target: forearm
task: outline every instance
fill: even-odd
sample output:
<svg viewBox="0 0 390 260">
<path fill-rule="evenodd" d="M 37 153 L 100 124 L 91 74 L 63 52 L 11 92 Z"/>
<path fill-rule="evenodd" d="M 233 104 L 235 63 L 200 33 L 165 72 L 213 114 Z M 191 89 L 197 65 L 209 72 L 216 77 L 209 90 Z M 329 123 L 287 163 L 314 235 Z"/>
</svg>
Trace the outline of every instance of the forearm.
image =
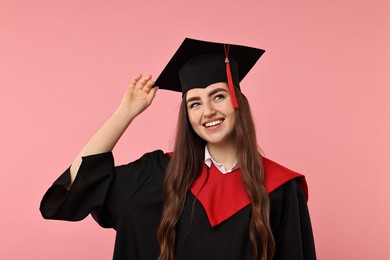
<svg viewBox="0 0 390 260">
<path fill-rule="evenodd" d="M 137 115 L 133 113 L 126 108 L 120 107 L 113 114 L 101 127 L 93 136 L 82 149 L 73 162 L 70 170 L 71 174 L 71 182 L 75 179 L 77 172 L 81 164 L 82 158 L 84 156 L 111 151 L 114 147 L 127 128 L 136 116 Z"/>
<path fill-rule="evenodd" d="M 87 143 L 80 152 L 73 162 L 70 169 L 71 179 L 71 183 L 74 181 L 82 161 L 82 157 L 94 154 L 111 151 L 132 121 L 150 105 L 154 98 L 158 87 L 153 87 L 154 83 L 150 75 L 143 78 L 141 74 L 140 74 L 135 77 L 126 91 L 118 108 Z M 70 185 L 66 188 L 69 188 L 71 184 Z"/>
</svg>

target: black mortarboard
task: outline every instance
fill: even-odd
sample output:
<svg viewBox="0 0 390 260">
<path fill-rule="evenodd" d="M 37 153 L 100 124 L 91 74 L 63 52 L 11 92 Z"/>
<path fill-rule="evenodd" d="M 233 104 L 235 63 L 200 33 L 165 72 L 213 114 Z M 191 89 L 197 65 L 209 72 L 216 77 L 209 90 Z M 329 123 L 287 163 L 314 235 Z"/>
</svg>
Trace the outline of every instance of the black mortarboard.
<svg viewBox="0 0 390 260">
<path fill-rule="evenodd" d="M 184 93 L 193 88 L 204 88 L 214 83 L 221 82 L 227 82 L 232 96 L 233 107 L 238 108 L 233 88 L 234 85 L 239 88 L 239 83 L 246 75 L 265 51 L 260 49 L 244 46 L 229 44 L 210 42 L 186 38 L 171 59 L 157 79 L 155 85 L 160 88 Z"/>
</svg>

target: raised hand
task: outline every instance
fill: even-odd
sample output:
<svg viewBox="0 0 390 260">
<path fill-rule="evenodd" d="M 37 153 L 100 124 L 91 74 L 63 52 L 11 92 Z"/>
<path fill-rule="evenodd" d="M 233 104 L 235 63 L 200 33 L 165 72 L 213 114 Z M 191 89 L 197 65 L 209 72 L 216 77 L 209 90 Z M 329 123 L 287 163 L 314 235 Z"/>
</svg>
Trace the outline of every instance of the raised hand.
<svg viewBox="0 0 390 260">
<path fill-rule="evenodd" d="M 113 114 L 99 129 L 92 137 L 83 148 L 73 162 L 70 170 L 71 172 L 71 183 L 75 179 L 82 160 L 81 158 L 88 155 L 110 151 L 112 150 L 133 119 L 148 107 L 152 102 L 158 88 L 154 87 L 154 82 L 150 75 L 143 78 L 141 74 L 138 74 L 132 81 L 125 93 L 118 109 Z M 70 185 L 65 187 L 69 189 Z"/>
<path fill-rule="evenodd" d="M 129 86 L 126 91 L 121 101 L 120 108 L 128 109 L 129 112 L 135 116 L 136 116 L 142 112 L 148 107 L 149 107 L 153 100 L 157 91 L 158 87 L 154 87 L 154 83 L 155 83 L 150 75 L 144 77 L 140 74 L 134 78 Z"/>
</svg>

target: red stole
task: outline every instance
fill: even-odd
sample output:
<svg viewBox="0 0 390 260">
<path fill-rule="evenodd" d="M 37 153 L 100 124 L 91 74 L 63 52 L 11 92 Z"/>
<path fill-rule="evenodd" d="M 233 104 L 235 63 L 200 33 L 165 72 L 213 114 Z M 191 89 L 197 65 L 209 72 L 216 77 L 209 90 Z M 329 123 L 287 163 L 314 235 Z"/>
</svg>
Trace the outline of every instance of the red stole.
<svg viewBox="0 0 390 260">
<path fill-rule="evenodd" d="M 215 226 L 227 219 L 246 206 L 250 203 L 250 201 L 242 181 L 241 172 L 239 168 L 231 172 L 232 173 L 222 174 L 212 163 L 209 171 L 209 175 L 207 181 L 202 190 L 201 189 L 207 177 L 207 166 L 203 163 L 203 169 L 201 174 L 191 187 L 191 191 L 198 199 L 207 213 L 211 226 Z"/>
<path fill-rule="evenodd" d="M 206 184 L 204 184 L 207 177 L 207 167 L 204 163 L 202 172 L 198 178 L 193 184 L 190 191 L 195 195 L 206 211 L 210 223 L 213 227 L 221 223 L 251 203 L 246 191 L 242 181 L 240 168 L 233 171 L 231 173 L 223 174 L 212 164 L 209 170 L 209 175 Z M 265 178 L 265 187 L 268 193 L 270 193 L 290 180 L 297 178 L 308 199 L 307 185 L 304 176 L 288 169 L 266 158 L 262 158 Z"/>
</svg>

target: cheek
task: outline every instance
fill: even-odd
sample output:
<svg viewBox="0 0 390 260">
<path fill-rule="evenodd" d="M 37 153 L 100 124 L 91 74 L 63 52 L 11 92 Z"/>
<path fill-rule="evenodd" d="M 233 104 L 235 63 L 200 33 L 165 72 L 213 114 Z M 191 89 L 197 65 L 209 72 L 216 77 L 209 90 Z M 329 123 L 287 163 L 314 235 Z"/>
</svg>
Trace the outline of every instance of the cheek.
<svg viewBox="0 0 390 260">
<path fill-rule="evenodd" d="M 234 110 L 229 114 L 230 122 L 231 124 L 234 129 L 235 122 L 236 124 L 235 119 L 236 119 L 235 116 L 235 111 Z"/>
<path fill-rule="evenodd" d="M 197 120 L 196 112 L 195 114 L 194 111 L 189 111 L 187 112 L 188 116 L 188 117 L 190 124 L 194 130 L 194 126 L 196 126 Z"/>
</svg>

